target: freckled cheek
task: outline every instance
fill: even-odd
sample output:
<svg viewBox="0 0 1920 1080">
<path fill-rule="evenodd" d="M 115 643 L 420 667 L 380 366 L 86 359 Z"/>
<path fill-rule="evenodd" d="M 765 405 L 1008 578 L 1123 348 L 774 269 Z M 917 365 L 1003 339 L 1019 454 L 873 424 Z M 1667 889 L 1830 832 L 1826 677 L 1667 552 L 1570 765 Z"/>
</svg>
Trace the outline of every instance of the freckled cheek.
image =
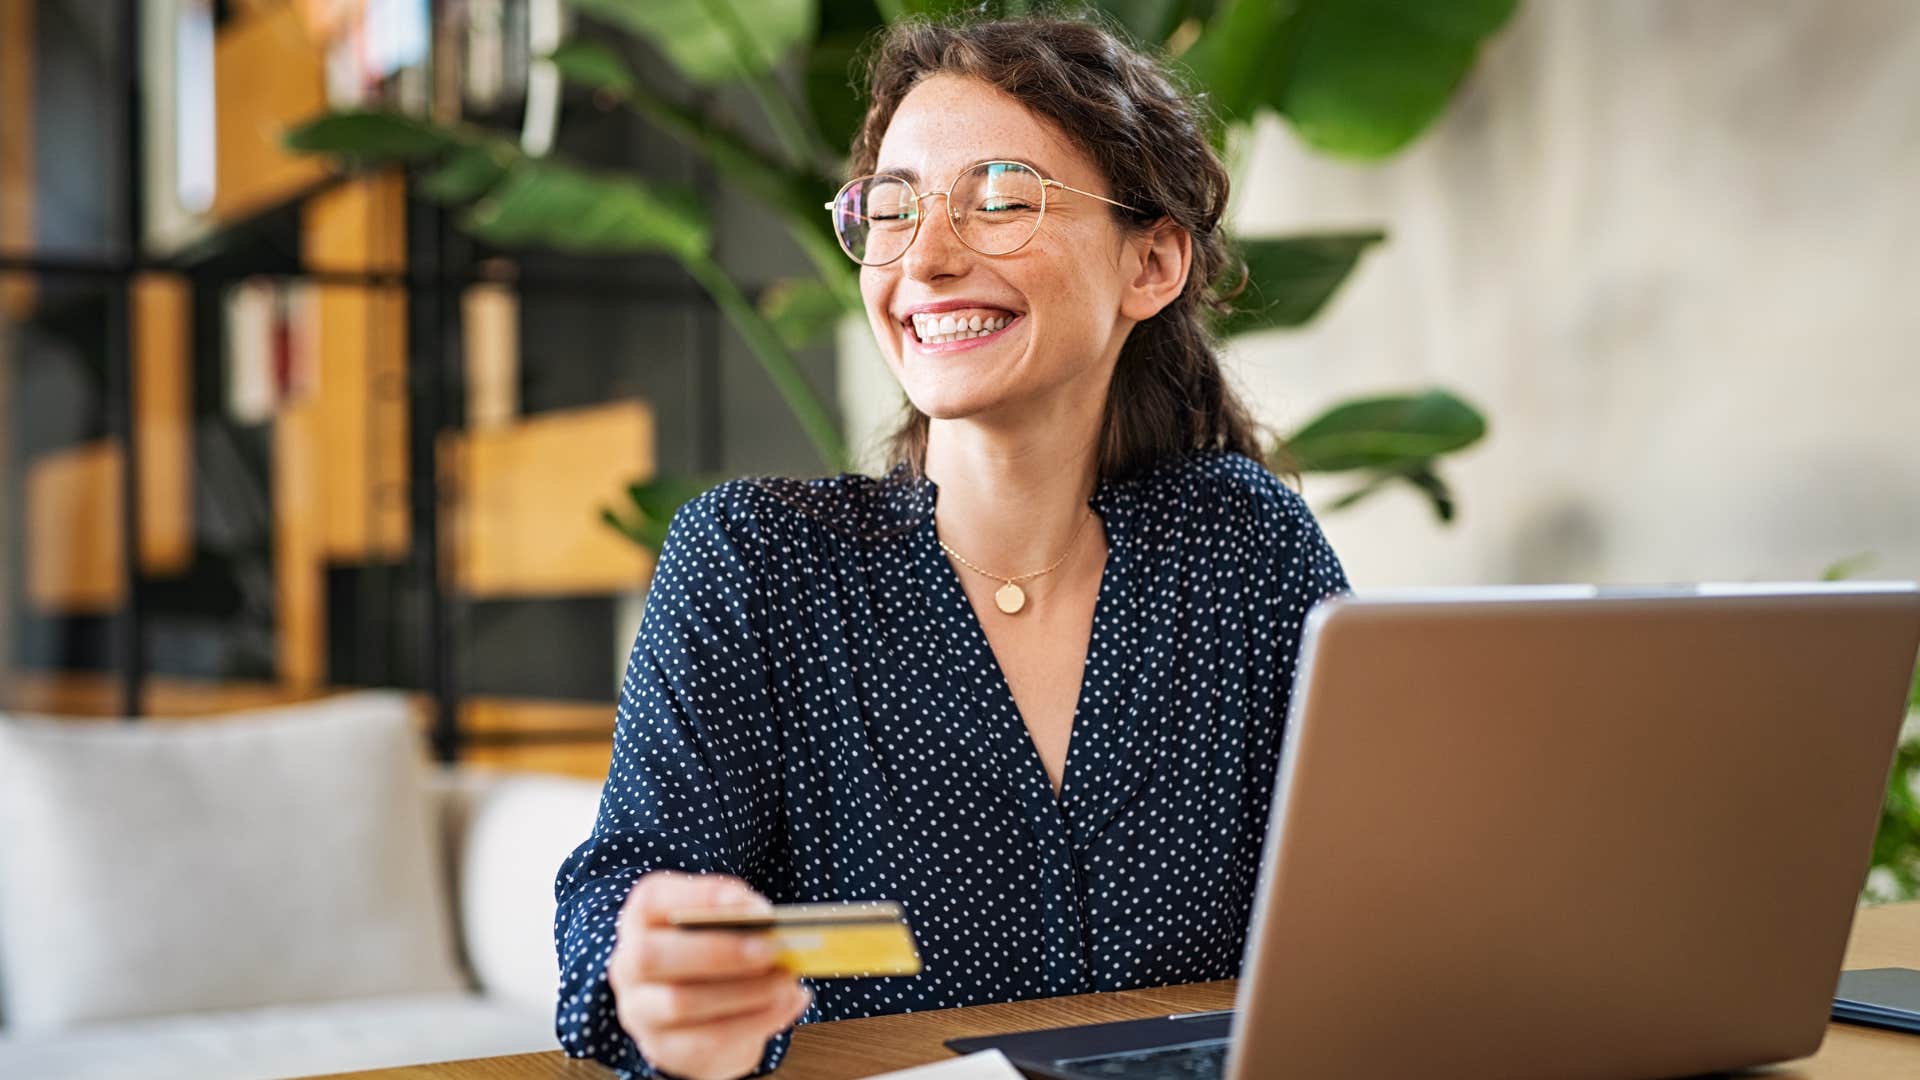
<svg viewBox="0 0 1920 1080">
<path fill-rule="evenodd" d="M 1034 309 L 1043 313 L 1042 323 L 1048 333 L 1081 336 L 1095 329 L 1097 320 L 1093 316 L 1094 297 L 1080 283 L 1078 276 L 1083 270 L 1070 264 L 1052 268 L 1053 277 L 1030 294 L 1030 301 Z"/>
<path fill-rule="evenodd" d="M 888 293 L 883 283 L 875 280 L 875 272 L 870 269 L 862 270 L 860 277 L 862 295 L 868 322 L 883 345 L 893 336 L 894 324 L 889 313 Z"/>
</svg>

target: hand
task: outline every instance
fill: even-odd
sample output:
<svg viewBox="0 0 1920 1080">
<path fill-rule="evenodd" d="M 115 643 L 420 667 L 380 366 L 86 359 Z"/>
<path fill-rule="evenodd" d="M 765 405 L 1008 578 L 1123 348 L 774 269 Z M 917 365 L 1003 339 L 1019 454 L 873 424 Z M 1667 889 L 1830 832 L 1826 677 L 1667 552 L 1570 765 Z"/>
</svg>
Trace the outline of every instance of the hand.
<svg viewBox="0 0 1920 1080">
<path fill-rule="evenodd" d="M 774 966 L 772 943 L 763 935 L 737 931 L 676 929 L 667 923 L 669 913 L 690 909 L 768 910 L 769 902 L 739 879 L 725 875 L 654 871 L 642 876 L 629 893 L 618 920 L 615 945 L 607 968 L 619 1021 L 652 1066 L 688 1080 L 732 1080 L 752 1072 L 760 1062 L 766 1040 L 794 1024 L 812 999 L 796 976 Z"/>
</svg>

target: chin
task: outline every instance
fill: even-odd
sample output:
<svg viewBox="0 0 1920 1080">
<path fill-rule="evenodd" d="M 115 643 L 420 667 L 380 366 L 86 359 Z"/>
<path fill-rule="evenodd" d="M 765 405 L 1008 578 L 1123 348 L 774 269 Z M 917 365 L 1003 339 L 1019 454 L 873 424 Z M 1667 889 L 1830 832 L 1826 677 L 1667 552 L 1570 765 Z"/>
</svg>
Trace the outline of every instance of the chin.
<svg viewBox="0 0 1920 1080">
<path fill-rule="evenodd" d="M 906 388 L 906 396 L 917 410 L 931 419 L 944 420 L 958 420 L 982 414 L 1004 403 L 1005 395 L 980 388 L 941 386 L 916 386 L 909 383 Z"/>
<path fill-rule="evenodd" d="M 982 356 L 930 357 L 912 355 L 892 358 L 894 372 L 906 397 L 918 411 L 932 419 L 949 420 L 966 419 L 1004 410 L 1033 395 L 1027 379 L 1022 378 L 1025 354 L 979 365 Z"/>
</svg>

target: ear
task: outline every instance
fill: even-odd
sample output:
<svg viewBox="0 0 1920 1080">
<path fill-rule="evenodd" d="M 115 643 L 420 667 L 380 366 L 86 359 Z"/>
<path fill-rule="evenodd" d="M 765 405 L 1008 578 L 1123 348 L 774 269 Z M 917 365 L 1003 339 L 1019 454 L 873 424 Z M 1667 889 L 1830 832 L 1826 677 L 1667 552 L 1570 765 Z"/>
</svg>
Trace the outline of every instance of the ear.
<svg viewBox="0 0 1920 1080">
<path fill-rule="evenodd" d="M 1135 322 L 1141 322 L 1157 314 L 1180 295 L 1185 288 L 1192 261 L 1192 241 L 1189 233 L 1169 219 L 1162 217 L 1145 237 L 1128 243 L 1130 258 L 1128 265 L 1134 272 L 1123 293 L 1120 311 L 1123 316 Z"/>
</svg>

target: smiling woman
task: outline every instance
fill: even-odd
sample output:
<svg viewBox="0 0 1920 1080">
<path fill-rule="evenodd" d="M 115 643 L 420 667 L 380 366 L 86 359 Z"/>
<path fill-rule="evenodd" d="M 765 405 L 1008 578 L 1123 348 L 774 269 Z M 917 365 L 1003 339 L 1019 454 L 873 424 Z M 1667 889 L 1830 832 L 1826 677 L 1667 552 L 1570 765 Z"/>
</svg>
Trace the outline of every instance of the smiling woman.
<svg viewBox="0 0 1920 1080">
<path fill-rule="evenodd" d="M 1093 304 L 1077 290 L 1061 295 L 1054 328 L 1073 345 L 1039 351 L 1084 366 L 1104 385 L 1098 442 L 1102 474 L 1123 476 L 1170 455 L 1213 447 L 1260 458 L 1252 424 L 1222 377 L 1205 321 L 1209 311 L 1222 311 L 1238 286 L 1221 226 L 1230 180 L 1205 135 L 1206 117 L 1159 64 L 1092 25 L 1061 21 L 1054 32 L 1035 34 L 1032 22 L 1011 20 L 966 28 L 910 23 L 895 27 L 873 67 L 869 110 L 852 146 L 850 182 L 833 205 L 843 248 L 860 233 L 838 225 L 866 190 L 910 198 L 912 230 L 894 229 L 898 249 L 848 253 L 864 265 L 863 288 L 879 342 L 914 406 L 893 439 L 893 460 L 924 472 L 932 389 L 898 362 L 913 343 L 883 319 L 912 303 L 916 279 L 955 239 L 978 254 L 1009 256 L 983 268 L 1010 289 L 1040 296 L 1124 271 L 1123 254 L 1144 249 L 1172 263 L 1131 305 Z M 944 203 L 952 231 L 918 228 L 925 201 L 940 191 L 914 192 L 923 177 L 951 183 Z M 1025 207 L 1006 230 L 988 225 L 996 181 L 1014 183 Z M 1120 315 L 1119 325 L 1070 325 L 1058 317 L 1070 310 L 1081 316 Z M 993 175 L 982 158 L 1012 159 L 1011 178 Z M 921 258 L 900 264 L 917 241 Z M 1108 280 L 1114 299 L 1125 282 Z"/>
<path fill-rule="evenodd" d="M 1156 61 L 1084 21 L 1026 20 L 892 26 L 872 52 L 869 109 L 853 147 L 851 178 L 824 207 L 859 275 L 870 328 L 910 404 L 886 476 L 731 481 L 685 506 L 670 526 L 622 693 L 614 757 L 596 830 L 560 870 L 561 1044 L 631 1074 L 725 1079 L 778 1064 L 792 1023 L 1227 977 L 1238 971 L 1303 619 L 1314 603 L 1347 583 L 1305 503 L 1261 463 L 1251 423 L 1224 380 L 1206 327 L 1228 259 L 1220 225 L 1229 186 L 1198 111 Z M 925 966 L 918 975 L 795 981 L 741 934 L 676 929 L 674 910 L 771 901 L 897 900 L 911 922 Z"/>
</svg>

